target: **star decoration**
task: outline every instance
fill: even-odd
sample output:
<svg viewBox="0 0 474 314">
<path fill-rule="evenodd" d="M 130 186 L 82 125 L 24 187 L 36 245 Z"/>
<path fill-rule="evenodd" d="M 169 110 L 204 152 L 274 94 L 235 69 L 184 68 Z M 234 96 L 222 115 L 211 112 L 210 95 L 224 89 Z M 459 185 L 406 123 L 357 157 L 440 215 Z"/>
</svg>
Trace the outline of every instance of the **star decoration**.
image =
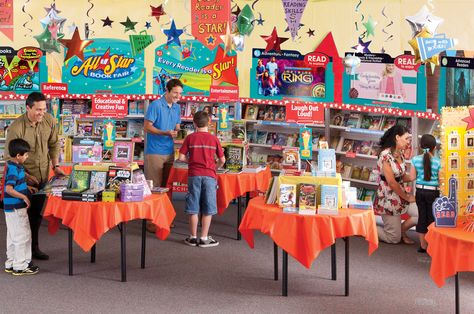
<svg viewBox="0 0 474 314">
<path fill-rule="evenodd" d="M 368 48 L 369 44 L 370 46 L 371 41 L 363 42 L 361 38 L 359 38 L 358 41 L 358 45 L 351 47 L 352 49 L 356 50 L 357 53 L 370 53 L 370 51 Z"/>
<path fill-rule="evenodd" d="M 101 20 L 103 23 L 103 27 L 110 26 L 108 27 L 112 27 L 112 23 L 115 21 L 109 19 L 108 15 L 105 19 L 101 19 Z"/>
<path fill-rule="evenodd" d="M 135 25 L 139 22 L 132 22 L 129 18 L 127 15 L 127 20 L 125 22 L 121 22 L 119 23 L 126 27 L 124 32 L 126 32 L 130 30 L 134 31 L 135 33 Z"/>
<path fill-rule="evenodd" d="M 470 108 L 472 109 L 469 109 L 469 116 L 465 118 L 464 118 L 461 120 L 465 122 L 469 125 L 466 126 L 466 131 L 467 131 L 474 128 L 474 108 Z"/>
<path fill-rule="evenodd" d="M 158 7 L 154 7 L 150 5 L 151 11 L 151 16 L 155 17 L 158 23 L 159 21 L 161 16 L 166 15 L 166 14 L 163 9 L 163 5 L 159 5 Z"/>
<path fill-rule="evenodd" d="M 278 37 L 276 27 L 274 27 L 272 32 L 271 35 L 267 36 L 261 35 L 261 36 L 267 43 L 267 47 L 266 45 L 265 52 L 267 52 L 273 50 L 277 52 L 281 51 L 280 45 L 284 42 L 288 40 L 288 38 L 286 38 Z"/>
<path fill-rule="evenodd" d="M 168 45 L 174 42 L 175 43 L 179 46 L 181 46 L 181 44 L 179 38 L 183 33 L 183 30 L 181 29 L 177 29 L 175 23 L 173 19 L 170 29 L 162 31 L 164 32 L 164 33 L 167 37 L 167 42 L 166 44 Z"/>
<path fill-rule="evenodd" d="M 67 61 L 74 56 L 77 56 L 80 60 L 84 61 L 84 55 L 83 50 L 88 46 L 93 43 L 93 40 L 81 40 L 78 28 L 76 28 L 74 32 L 73 37 L 70 39 L 59 39 L 60 43 L 66 47 L 67 51 L 66 56 L 64 61 L 66 62 Z"/>
<path fill-rule="evenodd" d="M 37 41 L 41 49 L 47 52 L 60 52 L 60 46 L 58 41 L 57 40 L 53 40 L 51 34 L 47 28 L 40 34 L 35 36 L 33 36 Z"/>
<path fill-rule="evenodd" d="M 415 58 L 415 64 L 419 63 L 423 61 L 427 61 L 435 65 L 439 65 L 438 55 L 435 55 L 425 60 L 421 60 L 420 55 L 420 51 L 418 43 L 417 38 L 431 38 L 434 36 L 425 28 L 420 32 L 415 36 L 415 37 L 408 41 L 408 42 L 413 49 L 414 50 Z"/>
<path fill-rule="evenodd" d="M 45 7 L 44 8 L 48 14 L 51 10 L 52 10 L 56 11 L 58 14 L 62 12 L 56 9 L 56 4 L 54 3 L 52 3 L 49 8 Z"/>
<path fill-rule="evenodd" d="M 239 6 L 237 4 L 236 6 L 236 10 L 231 12 L 232 14 L 238 16 L 240 14 L 241 10 Z"/>
<path fill-rule="evenodd" d="M 48 26 L 48 30 L 51 34 L 51 39 L 52 37 L 55 41 L 56 40 L 58 39 L 58 35 L 59 25 L 57 23 L 53 22 L 49 25 Z"/>
<path fill-rule="evenodd" d="M 50 24 L 53 22 L 58 23 L 60 29 L 62 29 L 63 26 L 66 20 L 66 19 L 59 16 L 57 11 L 53 10 L 50 10 L 50 11 L 44 18 L 40 20 L 41 25 L 42 23 L 43 28 L 45 28 Z"/>
<path fill-rule="evenodd" d="M 151 29 L 151 22 L 146 22 L 145 24 L 145 28 L 149 29 L 150 27 Z"/>
<path fill-rule="evenodd" d="M 215 40 L 216 38 L 211 35 L 209 35 L 206 39 L 207 44 L 209 45 L 213 45 L 215 44 Z"/>
<path fill-rule="evenodd" d="M 261 26 L 265 25 L 263 23 L 266 21 L 262 19 L 262 16 L 260 12 L 259 15 L 259 19 L 254 20 L 257 22 L 257 25 L 263 25 Z"/>
<path fill-rule="evenodd" d="M 68 27 L 69 33 L 73 33 L 75 31 L 76 27 L 77 27 L 75 23 L 73 22 L 74 23 L 69 26 Z"/>
<path fill-rule="evenodd" d="M 208 70 L 212 73 L 211 78 L 212 82 L 211 85 L 216 86 L 223 84 L 221 83 L 226 83 L 234 85 L 238 85 L 238 80 L 236 71 L 236 67 L 237 57 L 235 56 L 230 56 L 226 55 L 222 46 L 219 46 L 214 60 L 212 63 L 204 67 L 203 70 Z M 225 70 L 221 68 L 222 71 L 218 73 L 214 69 L 215 66 L 219 68 L 223 64 L 227 63 L 230 62 L 231 66 L 225 69 Z"/>
<path fill-rule="evenodd" d="M 232 34 L 230 30 L 229 23 L 227 23 L 226 31 L 225 35 L 221 35 L 220 37 L 224 44 L 224 50 L 226 55 L 233 50 L 234 50 L 233 39 L 234 35 Z"/>
<path fill-rule="evenodd" d="M 308 34 L 308 38 L 309 37 L 315 36 L 314 31 L 315 33 L 315 30 L 311 30 L 311 28 L 308 28 L 308 31 L 306 33 Z"/>
<path fill-rule="evenodd" d="M 375 36 L 375 35 L 374 31 L 376 26 L 378 23 L 375 21 L 373 19 L 370 15 L 367 21 L 368 22 L 363 23 L 363 25 L 366 29 L 367 35 L 368 38 L 370 35 Z"/>
<path fill-rule="evenodd" d="M 405 18 L 408 23 L 412 29 L 413 37 L 424 29 L 425 27 L 427 31 L 433 34 L 436 34 L 436 30 L 439 25 L 444 21 L 443 19 L 432 15 L 428 8 L 424 5 L 416 14 L 412 16 L 408 16 Z"/>
</svg>

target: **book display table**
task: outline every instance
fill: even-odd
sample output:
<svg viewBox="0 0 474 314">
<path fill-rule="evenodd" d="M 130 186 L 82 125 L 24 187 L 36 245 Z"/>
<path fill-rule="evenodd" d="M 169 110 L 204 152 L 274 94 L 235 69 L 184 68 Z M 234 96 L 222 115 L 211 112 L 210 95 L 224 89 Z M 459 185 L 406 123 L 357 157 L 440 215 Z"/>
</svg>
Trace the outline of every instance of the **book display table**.
<svg viewBox="0 0 474 314">
<path fill-rule="evenodd" d="M 237 223 L 237 239 L 240 240 L 241 236 L 238 230 L 242 215 L 242 205 L 241 196 L 246 195 L 246 204 L 248 204 L 250 197 L 249 192 L 253 192 L 257 191 L 264 192 L 268 189 L 271 176 L 271 172 L 268 166 L 265 170 L 255 173 L 237 173 L 239 174 L 230 173 L 218 174 L 217 204 L 218 214 L 222 215 L 232 200 L 236 198 L 238 202 Z M 173 184 L 175 182 L 183 184 L 187 184 L 188 176 L 188 170 L 183 168 L 178 168 L 172 167 L 167 182 L 167 186 L 170 190 L 170 198 L 171 200 Z"/>
<path fill-rule="evenodd" d="M 454 228 L 443 228 L 435 227 L 434 223 L 428 227 L 428 231 L 426 237 L 428 244 L 427 252 L 431 257 L 430 275 L 438 287 L 442 287 L 445 283 L 446 278 L 455 275 L 455 311 L 459 314 L 459 282 L 458 273 L 465 271 L 474 271 L 474 233 L 463 230 L 464 224 Z"/>
<path fill-rule="evenodd" d="M 370 210 L 340 209 L 338 215 L 304 215 L 283 213 L 281 208 L 275 205 L 266 205 L 263 197 L 256 197 L 250 201 L 239 228 L 242 235 L 250 247 L 254 249 L 254 239 L 253 232 L 257 230 L 271 237 L 274 243 L 274 268 L 275 280 L 278 280 L 278 259 L 277 246 L 283 250 L 282 267 L 282 295 L 287 297 L 288 283 L 288 254 L 292 256 L 306 268 L 310 268 L 312 261 L 316 259 L 320 252 L 326 248 L 332 245 L 332 279 L 336 280 L 335 261 L 335 245 L 336 238 L 343 238 L 345 242 L 345 295 L 349 296 L 349 236 L 363 236 L 369 244 L 368 255 L 372 254 L 378 247 L 378 238 L 374 213 Z"/>
<path fill-rule="evenodd" d="M 95 244 L 106 232 L 117 225 L 121 234 L 121 281 L 126 282 L 126 222 L 137 219 L 143 219 L 142 228 L 141 268 L 145 268 L 146 226 L 146 220 L 149 220 L 157 226 L 156 235 L 161 240 L 166 239 L 170 232 L 170 226 L 176 214 L 167 194 L 154 194 L 144 199 L 142 202 L 91 202 L 69 201 L 63 200 L 58 197 L 49 197 L 45 207 L 43 217 L 49 222 L 48 227 L 49 233 L 55 234 L 59 228 L 60 223 L 68 227 L 69 275 L 73 276 L 73 267 L 72 244 L 72 239 L 86 252 L 91 251 L 91 262 L 95 262 Z"/>
</svg>

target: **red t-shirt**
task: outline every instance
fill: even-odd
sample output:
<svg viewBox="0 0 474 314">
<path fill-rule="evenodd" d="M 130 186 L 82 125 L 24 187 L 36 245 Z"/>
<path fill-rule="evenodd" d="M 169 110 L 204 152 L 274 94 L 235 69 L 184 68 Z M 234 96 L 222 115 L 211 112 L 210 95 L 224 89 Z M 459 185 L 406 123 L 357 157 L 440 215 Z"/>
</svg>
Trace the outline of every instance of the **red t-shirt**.
<svg viewBox="0 0 474 314">
<path fill-rule="evenodd" d="M 215 156 L 219 158 L 224 156 L 222 148 L 217 137 L 207 132 L 194 132 L 186 137 L 179 152 L 185 155 L 189 154 L 188 176 L 209 176 L 217 179 Z"/>
</svg>

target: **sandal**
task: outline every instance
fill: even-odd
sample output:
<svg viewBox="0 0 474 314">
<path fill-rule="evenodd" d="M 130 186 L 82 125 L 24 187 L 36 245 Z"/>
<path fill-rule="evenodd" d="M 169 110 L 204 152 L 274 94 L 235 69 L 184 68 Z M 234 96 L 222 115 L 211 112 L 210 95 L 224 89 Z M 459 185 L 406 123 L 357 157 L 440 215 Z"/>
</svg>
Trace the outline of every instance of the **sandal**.
<svg viewBox="0 0 474 314">
<path fill-rule="evenodd" d="M 406 235 L 402 235 L 401 243 L 402 241 L 405 244 L 411 245 L 415 243 L 413 240 L 412 240 L 405 234 Z"/>
</svg>

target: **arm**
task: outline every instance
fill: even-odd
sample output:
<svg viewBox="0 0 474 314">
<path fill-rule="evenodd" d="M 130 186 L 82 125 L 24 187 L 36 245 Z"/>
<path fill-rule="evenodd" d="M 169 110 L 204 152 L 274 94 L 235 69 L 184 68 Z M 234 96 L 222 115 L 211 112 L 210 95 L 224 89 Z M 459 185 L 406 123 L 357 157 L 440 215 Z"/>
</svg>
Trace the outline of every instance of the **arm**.
<svg viewBox="0 0 474 314">
<path fill-rule="evenodd" d="M 7 161 L 9 157 L 8 146 L 9 142 L 14 139 L 18 138 L 22 138 L 24 137 L 23 135 L 18 133 L 16 128 L 14 128 L 10 126 L 6 133 L 5 149 L 4 156 L 5 156 L 4 160 Z M 25 170 L 25 181 L 26 179 L 28 185 L 36 186 L 39 185 L 39 180 L 35 177 L 34 176 L 29 174 L 26 168 Z"/>
<path fill-rule="evenodd" d="M 226 160 L 224 156 L 223 156 L 219 158 L 218 157 L 217 164 L 217 168 L 221 168 L 225 163 Z"/>
<path fill-rule="evenodd" d="M 189 160 L 185 154 L 180 153 L 179 156 L 178 160 L 184 162 L 186 162 L 186 164 Z"/>
<path fill-rule="evenodd" d="M 405 173 L 405 175 L 403 177 L 404 182 L 410 182 L 415 180 L 416 178 L 416 170 L 412 163 L 409 173 Z"/>
<path fill-rule="evenodd" d="M 153 126 L 153 122 L 148 120 L 145 120 L 144 123 L 144 128 L 145 132 L 152 134 L 159 135 L 168 136 L 172 136 L 172 132 L 175 132 L 170 130 L 168 131 L 164 131 Z"/>
<path fill-rule="evenodd" d="M 15 190 L 14 189 L 12 185 L 6 185 L 6 187 L 5 191 L 10 195 L 16 198 L 21 199 L 26 203 L 28 209 L 30 206 L 30 202 L 27 196 Z"/>
<path fill-rule="evenodd" d="M 58 131 L 54 122 L 53 121 L 51 128 L 52 128 L 48 142 L 48 150 L 51 162 L 51 165 L 55 175 L 65 175 L 65 174 L 59 166 L 59 157 L 60 143 L 58 137 Z"/>
<path fill-rule="evenodd" d="M 383 173 L 386 179 L 388 186 L 398 195 L 403 199 L 409 202 L 413 202 L 416 200 L 415 199 L 414 195 L 406 193 L 406 192 L 402 187 L 395 179 L 394 174 L 391 167 L 389 162 L 386 160 L 383 164 Z"/>
</svg>

